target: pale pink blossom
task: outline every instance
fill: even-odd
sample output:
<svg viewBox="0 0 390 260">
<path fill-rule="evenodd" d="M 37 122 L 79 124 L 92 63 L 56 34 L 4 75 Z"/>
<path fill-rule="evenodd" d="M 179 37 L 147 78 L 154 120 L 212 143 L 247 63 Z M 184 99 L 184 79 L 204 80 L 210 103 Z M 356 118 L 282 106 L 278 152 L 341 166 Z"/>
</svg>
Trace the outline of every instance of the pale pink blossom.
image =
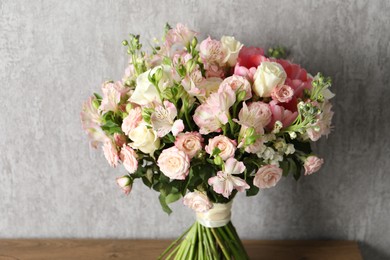
<svg viewBox="0 0 390 260">
<path fill-rule="evenodd" d="M 327 136 L 330 132 L 332 128 L 331 123 L 333 116 L 334 112 L 330 109 L 332 109 L 332 104 L 329 102 L 324 102 L 320 108 L 323 112 L 318 116 L 318 120 L 317 121 L 314 125 L 307 129 L 307 133 L 309 138 L 313 141 L 317 141 L 320 137 L 324 135 Z"/>
<path fill-rule="evenodd" d="M 186 153 L 189 157 L 191 159 L 201 151 L 203 146 L 203 141 L 204 141 L 201 135 L 197 132 L 188 132 L 184 133 L 181 133 L 176 136 L 175 145 L 178 149 Z"/>
<path fill-rule="evenodd" d="M 105 133 L 100 126 L 102 122 L 101 113 L 98 109 L 98 105 L 93 105 L 95 103 L 97 104 L 97 100 L 95 96 L 91 96 L 88 100 L 84 102 L 82 108 L 82 112 L 80 113 L 82 125 L 83 128 L 90 138 L 92 147 L 97 148 L 97 144 L 106 141 L 107 137 Z"/>
<path fill-rule="evenodd" d="M 269 124 L 271 120 L 272 114 L 269 104 L 259 101 L 257 102 L 252 102 L 247 106 L 244 101 L 243 106 L 238 115 L 238 120 L 233 120 L 241 125 L 247 127 L 253 127 L 258 134 L 262 134 L 264 131 L 264 127 Z"/>
<path fill-rule="evenodd" d="M 124 176 L 117 178 L 116 181 L 118 185 L 124 192 L 127 195 L 131 192 L 132 188 L 132 182 L 129 176 Z"/>
<path fill-rule="evenodd" d="M 247 134 L 248 127 L 243 125 L 240 130 L 239 137 L 240 142 L 237 147 L 237 148 L 241 148 L 244 147 L 244 150 L 249 153 L 253 153 L 255 154 L 263 150 L 265 140 L 263 139 L 264 130 L 263 128 L 259 129 L 260 130 L 254 133 L 257 135 L 258 135 L 254 143 L 247 145 L 245 144 L 246 140 L 249 136 Z"/>
<path fill-rule="evenodd" d="M 216 40 L 212 40 L 209 36 L 207 39 L 203 40 L 200 44 L 199 49 L 200 53 L 199 54 L 201 58 L 205 64 L 222 65 L 224 60 L 226 56 L 225 50 L 221 42 L 221 41 Z"/>
<path fill-rule="evenodd" d="M 119 157 L 116 145 L 110 140 L 112 139 L 107 138 L 104 143 L 103 146 L 103 152 L 105 157 L 110 165 L 111 166 L 115 168 L 118 165 Z"/>
<path fill-rule="evenodd" d="M 278 63 L 274 62 L 264 61 L 257 69 L 254 77 L 253 90 L 256 95 L 260 97 L 270 97 L 273 90 L 276 86 L 284 84 L 286 78 L 286 74 L 282 66 Z"/>
<path fill-rule="evenodd" d="M 192 96 L 204 96 L 206 91 L 205 90 L 200 88 L 205 79 L 202 77 L 202 73 L 199 69 L 195 69 L 197 70 L 194 70 L 183 78 L 181 82 L 183 87 L 187 92 L 189 94 Z"/>
<path fill-rule="evenodd" d="M 234 188 L 235 190 L 242 192 L 251 187 L 242 179 L 232 175 L 244 173 L 245 169 L 245 165 L 241 162 L 240 162 L 233 158 L 229 158 L 225 163 L 224 171 L 218 171 L 216 176 L 209 178 L 208 184 L 212 186 L 214 191 L 219 194 L 222 194 L 225 198 L 229 198 Z"/>
<path fill-rule="evenodd" d="M 142 111 L 141 107 L 135 107 L 129 111 L 129 113 L 123 120 L 121 128 L 123 132 L 127 135 L 129 135 L 129 133 L 137 127 L 142 120 Z"/>
<path fill-rule="evenodd" d="M 193 192 L 190 192 L 185 195 L 183 199 L 183 204 L 197 212 L 206 212 L 211 209 L 214 206 L 208 198 L 207 195 L 201 192 L 197 191 Z"/>
<path fill-rule="evenodd" d="M 278 85 L 272 90 L 271 95 L 272 99 L 278 102 L 285 103 L 289 102 L 292 98 L 294 94 L 294 91 L 290 86 L 286 85 Z"/>
<path fill-rule="evenodd" d="M 319 158 L 316 156 L 310 156 L 308 157 L 307 157 L 304 163 L 305 173 L 305 175 L 310 175 L 316 172 L 321 168 L 323 163 L 324 163 L 324 160 Z"/>
<path fill-rule="evenodd" d="M 235 92 L 227 85 L 219 89 L 217 93 L 211 94 L 209 98 L 195 110 L 193 118 L 195 122 L 200 129 L 199 132 L 202 134 L 207 134 L 211 132 L 219 132 L 222 126 L 228 122 L 228 115 L 230 107 L 235 103 L 236 99 Z"/>
<path fill-rule="evenodd" d="M 122 147 L 126 142 L 126 136 L 122 134 L 116 133 L 114 133 L 114 141 L 117 147 Z"/>
<path fill-rule="evenodd" d="M 258 66 L 264 61 L 269 61 L 269 59 L 264 56 L 264 51 L 260 48 L 252 47 L 248 47 L 244 46 L 240 51 L 238 56 L 237 63 L 234 69 L 234 74 L 237 75 L 245 77 L 252 82 L 253 82 L 254 78 L 254 74 L 255 74 Z"/>
<path fill-rule="evenodd" d="M 233 157 L 236 150 L 236 145 L 237 145 L 235 140 L 232 140 L 227 137 L 223 135 L 220 135 L 210 139 L 208 144 L 205 148 L 205 150 L 208 154 L 212 154 L 215 148 L 218 148 L 220 151 L 219 156 L 225 161 L 230 158 Z"/>
<path fill-rule="evenodd" d="M 150 118 L 153 128 L 157 133 L 157 137 L 162 137 L 166 135 L 170 132 L 175 136 L 184 130 L 184 124 L 181 119 L 175 120 L 177 114 L 177 110 L 174 104 L 168 101 L 164 101 L 163 106 L 159 105 L 155 107 L 155 111 L 152 113 Z"/>
<path fill-rule="evenodd" d="M 120 158 L 126 170 L 130 173 L 135 173 L 138 168 L 138 164 L 137 155 L 134 150 L 130 147 L 128 145 L 124 144 L 120 152 Z"/>
<path fill-rule="evenodd" d="M 282 128 L 285 128 L 291 125 L 294 121 L 298 115 L 298 112 L 293 112 L 289 110 L 284 108 L 285 107 L 278 105 L 274 100 L 269 103 L 272 114 L 272 117 L 270 122 L 267 127 L 268 127 L 268 129 L 272 130 L 274 126 L 276 121 L 278 121 L 282 123 Z"/>
<path fill-rule="evenodd" d="M 166 39 L 166 43 L 168 46 L 172 46 L 178 44 L 187 47 L 187 45 L 191 43 L 192 39 L 196 36 L 197 32 L 191 30 L 186 26 L 182 24 L 178 23 L 175 28 L 170 29 L 165 37 Z"/>
<path fill-rule="evenodd" d="M 256 186 L 261 189 L 274 187 L 281 178 L 282 176 L 282 169 L 274 165 L 265 165 L 258 169 L 258 170 L 254 178 L 253 183 Z"/>
<path fill-rule="evenodd" d="M 244 100 L 247 100 L 251 98 L 252 96 L 252 91 L 250 82 L 244 77 L 236 75 L 234 75 L 224 79 L 220 87 L 224 89 L 224 85 L 228 85 L 236 94 L 242 91 L 245 91 L 246 94 L 245 95 Z"/>
<path fill-rule="evenodd" d="M 122 97 L 127 93 L 129 89 L 123 86 L 121 82 L 119 81 L 114 83 L 112 82 L 105 82 L 102 87 L 103 98 L 102 99 L 101 104 L 99 109 L 104 113 L 110 111 L 116 112 L 119 108 L 118 105 L 120 102 Z"/>
<path fill-rule="evenodd" d="M 179 150 L 177 147 L 173 146 L 173 147 L 163 150 L 161 154 L 158 159 L 157 163 L 162 173 L 171 179 L 182 180 L 188 175 L 189 171 L 190 164 L 190 160 L 188 156 L 185 152 Z"/>
</svg>

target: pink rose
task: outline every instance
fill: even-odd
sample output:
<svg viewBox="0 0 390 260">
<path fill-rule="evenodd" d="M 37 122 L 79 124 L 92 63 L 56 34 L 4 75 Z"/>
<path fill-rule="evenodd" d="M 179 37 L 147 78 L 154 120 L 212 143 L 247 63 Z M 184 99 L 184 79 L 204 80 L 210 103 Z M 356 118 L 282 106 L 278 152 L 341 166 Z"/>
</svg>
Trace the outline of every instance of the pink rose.
<svg viewBox="0 0 390 260">
<path fill-rule="evenodd" d="M 290 86 L 286 85 L 278 85 L 272 90 L 271 95 L 272 99 L 278 102 L 285 103 L 289 102 L 292 98 L 294 94 L 294 91 Z"/>
<path fill-rule="evenodd" d="M 310 175 L 313 173 L 317 172 L 321 167 L 324 162 L 324 160 L 319 158 L 316 156 L 310 156 L 308 157 L 307 157 L 304 163 L 305 173 L 305 175 Z"/>
<path fill-rule="evenodd" d="M 110 165 L 115 168 L 118 164 L 119 158 L 117 149 L 115 144 L 108 138 L 107 138 L 103 145 L 103 149 L 104 155 Z"/>
<path fill-rule="evenodd" d="M 120 158 L 126 170 L 130 173 L 135 173 L 138 168 L 138 164 L 137 155 L 134 150 L 130 147 L 124 144 L 120 152 Z"/>
<path fill-rule="evenodd" d="M 269 103 L 272 114 L 272 117 L 270 122 L 267 126 L 269 130 L 272 130 L 276 121 L 280 121 L 283 125 L 282 128 L 285 128 L 291 125 L 294 121 L 298 115 L 298 112 L 293 112 L 287 109 L 286 109 L 282 106 L 277 105 L 277 104 L 274 100 Z"/>
<path fill-rule="evenodd" d="M 132 187 L 132 181 L 129 176 L 123 176 L 121 177 L 116 179 L 116 181 L 119 186 L 124 192 L 127 196 L 131 191 Z"/>
<path fill-rule="evenodd" d="M 126 136 L 122 134 L 116 133 L 114 133 L 114 140 L 117 147 L 122 147 L 126 142 Z"/>
<path fill-rule="evenodd" d="M 163 150 L 161 154 L 158 159 L 157 163 L 162 173 L 171 179 L 184 180 L 189 173 L 190 161 L 189 157 L 184 152 L 179 150 L 176 146 Z"/>
<path fill-rule="evenodd" d="M 244 100 L 247 100 L 251 98 L 252 96 L 252 90 L 250 82 L 244 77 L 236 75 L 234 75 L 227 78 L 221 83 L 220 88 L 224 88 L 224 85 L 228 85 L 237 95 L 238 92 L 245 91 L 246 94 Z"/>
<path fill-rule="evenodd" d="M 208 198 L 207 195 L 201 192 L 197 191 L 193 192 L 190 192 L 185 195 L 183 199 L 183 204 L 197 212 L 206 212 L 213 207 L 213 205 Z"/>
<path fill-rule="evenodd" d="M 198 152 L 202 150 L 203 145 L 203 141 L 204 141 L 201 135 L 197 132 L 188 132 L 184 133 L 180 133 L 176 138 L 175 142 L 175 146 L 180 150 L 187 154 L 190 159 L 192 159 Z"/>
<path fill-rule="evenodd" d="M 237 145 L 235 141 L 230 139 L 225 136 L 221 135 L 220 135 L 210 139 L 209 138 L 209 143 L 205 148 L 205 149 L 208 154 L 212 154 L 214 149 L 217 148 L 221 151 L 218 155 L 225 161 L 229 158 L 234 157 L 234 154 L 236 150 L 236 145 Z"/>
<path fill-rule="evenodd" d="M 131 131 L 135 129 L 139 124 L 142 120 L 142 110 L 140 107 L 136 107 L 132 109 L 131 109 L 129 113 L 124 119 L 121 127 L 123 132 L 127 135 L 129 135 Z"/>
<path fill-rule="evenodd" d="M 259 188 L 261 188 L 261 189 L 274 187 L 281 178 L 282 176 L 282 169 L 274 165 L 265 165 L 258 170 L 253 181 L 253 184 Z"/>
</svg>

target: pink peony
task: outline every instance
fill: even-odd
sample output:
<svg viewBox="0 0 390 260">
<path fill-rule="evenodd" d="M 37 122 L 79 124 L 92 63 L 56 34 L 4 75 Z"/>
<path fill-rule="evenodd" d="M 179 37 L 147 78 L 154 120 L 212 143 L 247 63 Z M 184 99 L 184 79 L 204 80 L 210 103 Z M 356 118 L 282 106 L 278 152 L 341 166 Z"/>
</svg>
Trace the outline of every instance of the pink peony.
<svg viewBox="0 0 390 260">
<path fill-rule="evenodd" d="M 209 142 L 205 149 L 208 154 L 212 154 L 214 149 L 217 148 L 221 151 L 218 155 L 225 161 L 230 158 L 233 157 L 236 150 L 236 142 L 223 135 L 220 135 L 208 140 L 210 141 Z"/>
<path fill-rule="evenodd" d="M 321 167 L 324 162 L 324 160 L 319 158 L 316 156 L 310 156 L 308 157 L 307 157 L 304 163 L 305 173 L 305 175 L 310 175 L 313 173 L 317 172 Z"/>
<path fill-rule="evenodd" d="M 110 165 L 115 168 L 118 165 L 119 157 L 116 145 L 108 138 L 107 138 L 103 145 L 103 149 L 104 155 Z"/>
<path fill-rule="evenodd" d="M 163 150 L 161 154 L 158 159 L 157 163 L 162 173 L 171 179 L 184 180 L 187 175 L 188 175 L 189 171 L 190 164 L 190 160 L 186 153 L 185 153 L 174 146 L 170 148 Z"/>
<path fill-rule="evenodd" d="M 179 150 L 185 152 L 189 157 L 191 159 L 200 151 L 202 150 L 203 145 L 203 141 L 204 141 L 201 135 L 197 132 L 187 132 L 185 133 L 181 133 L 176 136 L 175 145 Z"/>
<path fill-rule="evenodd" d="M 229 198 L 234 188 L 239 191 L 242 192 L 246 189 L 248 189 L 251 187 L 244 180 L 238 177 L 232 176 L 235 174 L 239 174 L 245 172 L 245 165 L 241 162 L 240 162 L 233 158 L 229 158 L 225 163 L 225 167 L 223 171 L 218 171 L 216 176 L 209 178 L 208 183 L 209 185 L 213 186 L 213 189 L 216 193 L 221 194 L 226 198 Z"/>
<path fill-rule="evenodd" d="M 259 188 L 261 188 L 261 189 L 274 187 L 281 178 L 282 176 L 282 169 L 274 165 L 265 165 L 260 168 L 257 172 L 253 181 L 253 184 Z"/>
<path fill-rule="evenodd" d="M 116 181 L 119 186 L 124 192 L 127 195 L 131 192 L 132 188 L 132 182 L 129 176 L 124 176 L 117 178 Z"/>
<path fill-rule="evenodd" d="M 123 120 L 121 128 L 123 132 L 127 135 L 129 135 L 129 133 L 137 127 L 142 120 L 142 110 L 140 107 L 136 107 L 132 109 L 131 109 L 129 113 Z"/>
<path fill-rule="evenodd" d="M 126 170 L 130 173 L 135 173 L 138 168 L 138 164 L 137 155 L 134 150 L 130 147 L 124 144 L 120 152 L 120 158 Z"/>
<path fill-rule="evenodd" d="M 271 95 L 272 99 L 278 102 L 285 103 L 289 102 L 292 98 L 294 94 L 294 91 L 290 86 L 286 85 L 278 85 L 272 90 Z"/>
<path fill-rule="evenodd" d="M 264 56 L 264 52 L 261 48 L 251 47 L 246 47 L 244 46 L 241 50 L 238 57 L 237 62 L 237 63 L 234 70 L 234 74 L 237 75 L 245 77 L 251 81 L 253 81 L 254 77 L 254 75 L 258 66 L 264 61 L 269 61 L 269 59 Z"/>
<path fill-rule="evenodd" d="M 201 192 L 197 191 L 193 192 L 190 192 L 185 195 L 183 199 L 183 204 L 197 212 L 206 212 L 211 209 L 213 205 L 208 198 L 207 195 Z"/>
<path fill-rule="evenodd" d="M 272 114 L 272 117 L 270 122 L 267 126 L 269 130 L 272 130 L 276 121 L 280 121 L 282 123 L 282 127 L 285 128 L 291 125 L 294 121 L 298 115 L 298 112 L 292 112 L 289 110 L 284 108 L 283 106 L 277 105 L 275 101 L 272 101 L 269 103 Z"/>
<path fill-rule="evenodd" d="M 251 98 L 252 96 L 252 91 L 250 82 L 244 77 L 236 75 L 234 75 L 227 78 L 221 83 L 220 88 L 224 88 L 225 86 L 226 85 L 230 87 L 236 94 L 242 91 L 245 91 L 246 94 L 244 100 L 247 100 Z"/>
</svg>

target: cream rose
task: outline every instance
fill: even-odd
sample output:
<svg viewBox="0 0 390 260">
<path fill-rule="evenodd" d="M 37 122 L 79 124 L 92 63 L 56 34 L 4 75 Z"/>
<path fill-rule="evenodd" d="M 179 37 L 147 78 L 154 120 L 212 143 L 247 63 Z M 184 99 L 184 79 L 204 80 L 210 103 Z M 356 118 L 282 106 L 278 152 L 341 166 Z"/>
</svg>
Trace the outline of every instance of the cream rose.
<svg viewBox="0 0 390 260">
<path fill-rule="evenodd" d="M 162 173 L 171 179 L 184 180 L 189 173 L 190 161 L 189 157 L 182 151 L 180 151 L 176 146 L 163 150 L 161 154 L 158 159 L 157 163 Z"/>
<path fill-rule="evenodd" d="M 156 132 L 149 128 L 147 126 L 144 122 L 142 122 L 135 128 L 129 133 L 129 138 L 134 142 L 129 145 L 133 148 L 137 149 L 143 152 L 151 155 L 159 148 L 160 144 L 160 140 L 157 136 Z"/>
<path fill-rule="evenodd" d="M 259 188 L 261 188 L 261 189 L 274 187 L 279 180 L 281 179 L 282 175 L 282 169 L 274 165 L 265 165 L 258 170 L 253 181 L 253 184 Z"/>
<path fill-rule="evenodd" d="M 231 36 L 223 36 L 221 37 L 222 47 L 224 48 L 226 55 L 224 61 L 226 63 L 230 66 L 233 67 L 237 62 L 238 55 L 240 51 L 243 46 L 243 44 L 242 44 L 233 37 Z"/>
<path fill-rule="evenodd" d="M 310 175 L 313 173 L 317 172 L 321 167 L 324 161 L 324 160 L 319 158 L 316 156 L 308 156 L 304 163 L 305 173 L 305 175 Z"/>
<path fill-rule="evenodd" d="M 230 158 L 233 157 L 236 150 L 236 145 L 235 141 L 230 139 L 225 136 L 221 135 L 220 135 L 210 139 L 209 138 L 209 143 L 205 148 L 205 149 L 208 154 L 212 154 L 214 149 L 217 148 L 221 151 L 218 155 L 225 161 Z"/>
<path fill-rule="evenodd" d="M 190 192 L 185 195 L 183 199 L 183 204 L 197 212 L 202 212 L 202 213 L 206 212 L 211 209 L 213 205 L 208 198 L 207 195 L 201 192 L 197 191 L 193 192 Z"/>
<path fill-rule="evenodd" d="M 281 65 L 275 62 L 264 61 L 257 69 L 254 75 L 254 79 L 253 90 L 255 94 L 261 97 L 270 97 L 273 90 L 276 86 L 284 84 L 285 80 L 287 76 L 286 73 Z"/>
</svg>

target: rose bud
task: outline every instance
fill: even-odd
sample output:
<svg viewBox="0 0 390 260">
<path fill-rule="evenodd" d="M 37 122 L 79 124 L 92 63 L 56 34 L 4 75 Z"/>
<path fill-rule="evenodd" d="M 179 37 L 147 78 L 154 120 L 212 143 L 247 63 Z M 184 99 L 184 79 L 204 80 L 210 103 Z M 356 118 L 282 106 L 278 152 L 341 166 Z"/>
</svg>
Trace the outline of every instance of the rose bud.
<svg viewBox="0 0 390 260">
<path fill-rule="evenodd" d="M 129 194 L 132 188 L 132 179 L 128 176 L 125 175 L 125 176 L 120 177 L 116 179 L 116 181 L 119 186 L 124 192 L 127 196 Z"/>
</svg>

